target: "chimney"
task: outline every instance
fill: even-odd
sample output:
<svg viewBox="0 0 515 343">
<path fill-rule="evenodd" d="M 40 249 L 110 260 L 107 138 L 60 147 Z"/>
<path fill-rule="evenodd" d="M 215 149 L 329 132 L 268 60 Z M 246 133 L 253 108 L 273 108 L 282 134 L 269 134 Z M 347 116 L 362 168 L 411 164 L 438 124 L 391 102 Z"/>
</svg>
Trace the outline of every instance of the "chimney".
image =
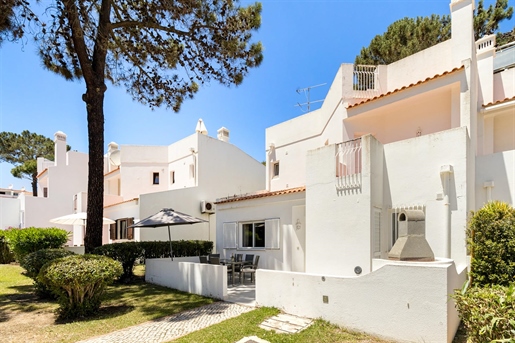
<svg viewBox="0 0 515 343">
<path fill-rule="evenodd" d="M 217 136 L 218 140 L 224 141 L 225 142 L 229 142 L 229 131 L 227 128 L 223 127 L 222 127 L 216 132 L 218 133 Z"/>
<path fill-rule="evenodd" d="M 114 142 L 110 142 L 108 145 L 108 153 L 110 153 L 116 150 L 118 150 L 119 147 L 117 143 Z"/>
<path fill-rule="evenodd" d="M 196 128 L 196 132 L 201 134 L 206 135 L 208 134 L 207 128 L 206 128 L 202 119 L 199 119 Z"/>
<path fill-rule="evenodd" d="M 60 131 L 59 131 L 54 134 L 54 166 L 62 165 L 66 165 L 66 157 L 67 147 L 66 138 L 67 138 L 66 134 Z"/>
</svg>

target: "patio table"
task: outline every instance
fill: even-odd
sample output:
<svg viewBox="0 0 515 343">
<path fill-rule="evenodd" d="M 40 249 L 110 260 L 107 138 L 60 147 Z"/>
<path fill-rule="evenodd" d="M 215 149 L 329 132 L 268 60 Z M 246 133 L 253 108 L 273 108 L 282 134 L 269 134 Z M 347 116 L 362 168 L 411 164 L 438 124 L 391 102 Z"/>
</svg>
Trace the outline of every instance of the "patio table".
<svg viewBox="0 0 515 343">
<path fill-rule="evenodd" d="M 223 265 L 231 265 L 232 283 L 233 287 L 234 285 L 234 275 L 236 267 L 237 266 L 239 265 L 241 269 L 241 266 L 245 263 L 241 261 L 237 261 L 230 259 L 220 259 L 220 264 Z M 241 284 L 241 279 L 240 282 Z"/>
</svg>

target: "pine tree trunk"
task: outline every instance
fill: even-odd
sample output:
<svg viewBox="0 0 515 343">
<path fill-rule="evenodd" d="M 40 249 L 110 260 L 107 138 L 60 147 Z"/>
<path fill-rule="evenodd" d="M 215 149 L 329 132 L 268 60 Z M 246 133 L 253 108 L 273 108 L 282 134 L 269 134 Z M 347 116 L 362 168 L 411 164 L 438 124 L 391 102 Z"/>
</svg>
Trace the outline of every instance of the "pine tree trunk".
<svg viewBox="0 0 515 343">
<path fill-rule="evenodd" d="M 37 192 L 37 172 L 36 172 L 32 174 L 32 179 L 31 183 L 32 189 L 32 193 L 34 197 L 37 197 L 38 193 Z"/>
<path fill-rule="evenodd" d="M 89 145 L 88 186 L 87 209 L 87 222 L 85 240 L 85 253 L 91 253 L 94 248 L 102 245 L 102 241 L 103 199 L 103 171 L 104 123 L 103 103 L 104 99 L 105 85 L 101 85 L 94 90 L 89 90 L 85 95 L 85 100 L 87 104 L 88 128 Z"/>
</svg>

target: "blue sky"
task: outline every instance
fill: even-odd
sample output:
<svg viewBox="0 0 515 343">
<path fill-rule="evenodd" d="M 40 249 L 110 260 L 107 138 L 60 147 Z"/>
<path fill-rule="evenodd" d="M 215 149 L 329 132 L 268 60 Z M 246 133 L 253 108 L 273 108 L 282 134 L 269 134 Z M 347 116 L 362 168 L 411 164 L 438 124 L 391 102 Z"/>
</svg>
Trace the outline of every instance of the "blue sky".
<svg viewBox="0 0 515 343">
<path fill-rule="evenodd" d="M 216 131 L 223 126 L 229 129 L 231 142 L 259 161 L 265 160 L 265 128 L 305 113 L 295 104 L 306 102 L 305 96 L 296 92 L 299 88 L 328 83 L 311 91 L 311 100 L 323 99 L 341 63 L 352 63 L 362 47 L 367 46 L 373 37 L 384 32 L 389 24 L 403 17 L 426 16 L 432 14 L 449 14 L 449 0 L 419 0 L 403 1 L 385 0 L 283 1 L 263 0 L 262 26 L 254 37 L 264 45 L 264 61 L 260 67 L 252 70 L 241 86 L 228 88 L 215 83 L 202 87 L 194 99 L 185 101 L 179 114 L 164 108 L 153 111 L 131 99 L 124 89 L 109 84 L 105 99 L 105 144 L 113 141 L 119 144 L 168 145 L 193 133 L 198 119 L 202 117 L 211 137 L 216 135 Z M 0 131 L 18 132 L 28 130 L 52 138 L 56 130 L 65 132 L 71 149 L 88 153 L 86 110 L 80 96 L 86 91 L 83 82 L 70 82 L 42 68 L 35 46 L 30 41 L 26 45 L 5 43 L 0 48 Z M 17 190 L 23 186 L 30 190 L 30 182 L 12 177 L 10 173 L 11 165 L 0 162 L 0 188 L 13 184 Z M 514 27 L 515 18 L 501 26 L 503 32 Z M 254 2 L 241 1 L 244 6 Z M 485 0 L 486 6 L 495 0 Z"/>
</svg>

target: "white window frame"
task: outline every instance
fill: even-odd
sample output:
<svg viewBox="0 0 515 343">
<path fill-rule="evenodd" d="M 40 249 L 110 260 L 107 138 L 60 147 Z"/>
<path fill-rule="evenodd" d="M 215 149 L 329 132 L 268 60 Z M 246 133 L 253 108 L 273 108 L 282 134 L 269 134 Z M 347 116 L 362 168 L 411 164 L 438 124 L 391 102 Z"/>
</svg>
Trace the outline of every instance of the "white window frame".
<svg viewBox="0 0 515 343">
<path fill-rule="evenodd" d="M 236 249 L 237 247 L 238 229 L 238 223 L 236 222 L 225 222 L 227 223 L 223 223 L 223 245 L 224 249 Z"/>
<path fill-rule="evenodd" d="M 238 226 L 237 230 L 238 234 L 238 250 L 280 250 L 281 246 L 281 233 L 280 218 L 268 218 L 270 219 L 258 220 L 246 221 L 238 222 Z M 265 227 L 265 242 L 264 247 L 256 247 L 254 241 L 252 247 L 243 247 L 243 224 L 249 224 L 253 223 L 264 223 Z"/>
<path fill-rule="evenodd" d="M 152 172 L 152 185 L 159 185 L 160 183 L 160 173 L 158 172 Z M 157 183 L 155 182 L 156 180 L 156 173 L 157 175 Z"/>
<path fill-rule="evenodd" d="M 272 163 L 271 174 L 272 172 L 272 178 L 278 178 L 280 174 L 280 166 L 279 161 L 276 161 Z M 277 174 L 276 171 L 276 167 L 277 169 Z"/>
</svg>

